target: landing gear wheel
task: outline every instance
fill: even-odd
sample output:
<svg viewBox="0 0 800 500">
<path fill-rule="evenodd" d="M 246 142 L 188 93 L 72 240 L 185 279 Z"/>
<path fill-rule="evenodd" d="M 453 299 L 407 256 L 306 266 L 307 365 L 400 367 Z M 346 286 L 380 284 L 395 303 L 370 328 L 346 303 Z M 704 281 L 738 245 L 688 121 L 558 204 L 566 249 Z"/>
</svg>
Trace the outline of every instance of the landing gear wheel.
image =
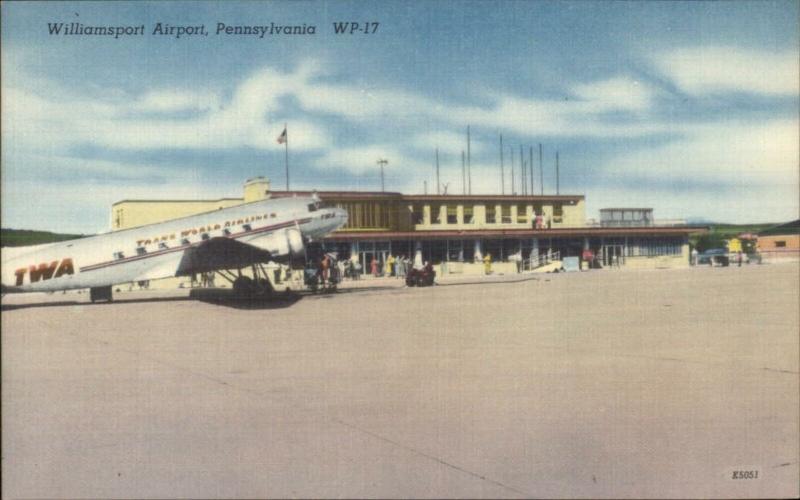
<svg viewBox="0 0 800 500">
<path fill-rule="evenodd" d="M 264 278 L 259 278 L 254 284 L 255 294 L 262 297 L 271 295 L 273 291 L 272 286 L 268 280 Z"/>
<path fill-rule="evenodd" d="M 246 276 L 239 276 L 234 280 L 233 285 L 233 290 L 235 295 L 242 297 L 247 297 L 252 295 L 254 291 L 254 284 L 252 279 Z"/>
</svg>

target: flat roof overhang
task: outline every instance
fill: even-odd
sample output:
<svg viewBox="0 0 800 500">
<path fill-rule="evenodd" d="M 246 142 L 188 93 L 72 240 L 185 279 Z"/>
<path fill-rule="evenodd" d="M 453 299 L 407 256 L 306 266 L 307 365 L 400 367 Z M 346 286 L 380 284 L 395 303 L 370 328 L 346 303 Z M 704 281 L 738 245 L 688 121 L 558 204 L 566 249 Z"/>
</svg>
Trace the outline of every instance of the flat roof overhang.
<svg viewBox="0 0 800 500">
<path fill-rule="evenodd" d="M 461 195 L 457 194 L 449 195 L 402 195 L 403 201 L 432 201 L 436 202 L 457 201 L 520 201 L 537 202 L 548 201 L 575 202 L 586 199 L 584 195 L 500 195 L 496 194 L 474 195 Z"/>
<path fill-rule="evenodd" d="M 362 191 L 270 191 L 271 196 L 275 198 L 282 198 L 296 196 L 310 196 L 315 192 L 322 200 L 331 199 L 360 200 L 380 200 L 391 199 L 414 202 L 434 202 L 443 203 L 451 201 L 465 201 L 482 202 L 486 201 L 511 202 L 545 202 L 549 201 L 560 202 L 577 202 L 585 199 L 585 195 L 500 195 L 496 194 L 474 195 L 445 195 L 423 194 L 409 195 L 396 192 Z"/>
<path fill-rule="evenodd" d="M 627 236 L 679 236 L 708 232 L 708 226 L 684 226 L 678 227 L 666 226 L 663 227 L 605 228 L 563 228 L 542 230 L 526 229 L 447 230 L 409 231 L 344 231 L 332 233 L 323 239 L 330 240 L 408 240 L 486 238 L 492 238 L 505 239 L 526 237 L 537 238 Z"/>
</svg>

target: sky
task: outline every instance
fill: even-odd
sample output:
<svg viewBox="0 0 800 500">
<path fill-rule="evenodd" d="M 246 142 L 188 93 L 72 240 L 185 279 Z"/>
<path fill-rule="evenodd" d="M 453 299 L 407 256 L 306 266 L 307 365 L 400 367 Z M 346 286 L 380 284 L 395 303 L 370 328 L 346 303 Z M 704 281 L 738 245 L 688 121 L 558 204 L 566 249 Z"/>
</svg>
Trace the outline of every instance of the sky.
<svg viewBox="0 0 800 500">
<path fill-rule="evenodd" d="M 520 147 L 526 163 L 533 147 L 534 191 L 556 193 L 555 154 L 559 152 L 559 193 L 586 195 L 588 218 L 604 207 L 654 207 L 656 219 L 679 218 L 733 223 L 782 222 L 799 218 L 800 158 L 799 3 L 795 1 L 666 2 L 450 1 L 359 2 L 313 0 L 262 2 L 2 2 L 2 130 L 2 227 L 88 234 L 110 230 L 110 205 L 124 199 L 210 199 L 241 196 L 244 180 L 260 175 L 269 177 L 274 189 L 286 189 L 285 150 L 276 140 L 287 124 L 291 189 L 380 190 L 378 159 L 385 158 L 385 190 L 409 193 L 436 192 L 435 151 L 439 150 L 441 187 L 451 194 L 463 193 L 461 160 L 469 125 L 472 193 L 523 192 L 519 181 Z M 50 32 L 57 25 L 144 27 L 141 35 L 64 35 Z M 225 27 L 292 26 L 307 34 L 226 35 Z M 337 35 L 334 23 L 358 21 L 361 31 Z M 170 33 L 168 26 L 205 26 L 194 35 Z M 499 135 L 503 135 L 505 183 L 501 185 Z M 511 186 L 511 151 L 518 181 Z M 540 175 L 539 143 L 543 152 Z"/>
</svg>

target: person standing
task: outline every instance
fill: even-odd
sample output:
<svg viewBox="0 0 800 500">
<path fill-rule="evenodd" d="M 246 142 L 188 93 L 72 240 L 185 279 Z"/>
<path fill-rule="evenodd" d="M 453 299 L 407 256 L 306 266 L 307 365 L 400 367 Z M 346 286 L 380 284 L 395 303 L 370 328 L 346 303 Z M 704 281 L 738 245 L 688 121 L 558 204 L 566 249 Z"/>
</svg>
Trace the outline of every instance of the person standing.
<svg viewBox="0 0 800 500">
<path fill-rule="evenodd" d="M 395 268 L 394 270 L 395 259 L 393 255 L 391 254 L 390 253 L 386 261 L 386 268 L 385 273 L 386 277 L 390 277 L 394 276 L 394 274 Z"/>
<path fill-rule="evenodd" d="M 373 257 L 371 263 L 371 273 L 372 273 L 374 277 L 378 277 L 378 270 L 379 272 L 378 262 L 377 258 Z"/>
<path fill-rule="evenodd" d="M 488 251 L 483 259 L 485 274 L 487 275 L 491 274 L 491 266 L 492 260 L 491 255 Z"/>
<path fill-rule="evenodd" d="M 331 262 L 329 257 L 326 253 L 322 258 L 320 266 L 321 270 L 321 275 L 322 285 L 324 285 L 329 281 L 330 266 Z"/>
<path fill-rule="evenodd" d="M 698 265 L 698 259 L 699 253 L 696 248 L 693 248 L 691 254 L 691 259 L 692 259 L 691 263 L 694 267 Z"/>
</svg>

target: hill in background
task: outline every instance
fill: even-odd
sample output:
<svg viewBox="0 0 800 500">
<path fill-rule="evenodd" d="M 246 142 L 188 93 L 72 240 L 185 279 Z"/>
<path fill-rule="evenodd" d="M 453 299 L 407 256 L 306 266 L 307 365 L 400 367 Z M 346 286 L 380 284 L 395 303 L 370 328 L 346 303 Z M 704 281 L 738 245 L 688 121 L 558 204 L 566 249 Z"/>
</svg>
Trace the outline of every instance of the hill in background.
<svg viewBox="0 0 800 500">
<path fill-rule="evenodd" d="M 35 245 L 76 239 L 84 237 L 86 235 L 62 234 L 44 231 L 9 229 L 4 228 L 0 230 L 0 246 L 5 247 L 13 247 Z"/>
</svg>

